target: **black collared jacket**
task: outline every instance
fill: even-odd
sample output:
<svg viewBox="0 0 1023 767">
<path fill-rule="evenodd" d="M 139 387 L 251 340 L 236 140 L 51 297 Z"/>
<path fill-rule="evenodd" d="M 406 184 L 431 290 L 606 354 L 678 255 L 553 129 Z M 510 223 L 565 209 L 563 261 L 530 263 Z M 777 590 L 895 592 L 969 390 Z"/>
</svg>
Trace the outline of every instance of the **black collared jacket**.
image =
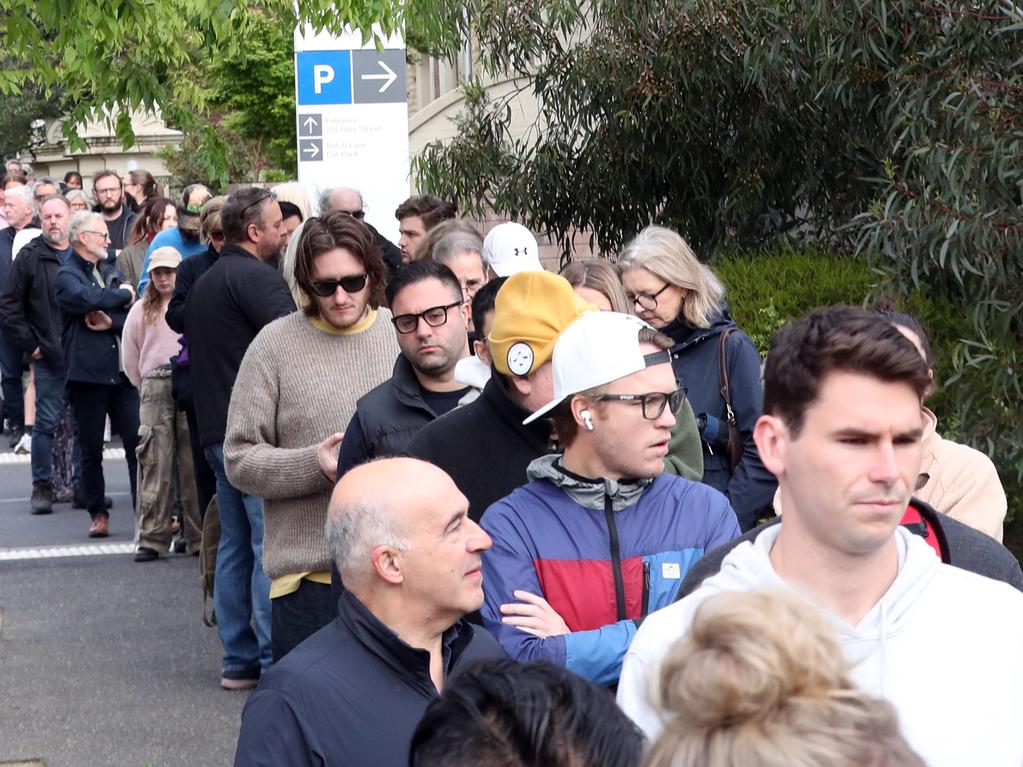
<svg viewBox="0 0 1023 767">
<path fill-rule="evenodd" d="M 411 737 L 428 704 L 438 693 L 429 672 L 430 653 L 407 645 L 348 591 L 339 599 L 339 616 L 289 653 L 265 675 L 245 705 L 235 760 L 236 767 L 336 765 L 346 767 L 405 767 Z M 486 631 L 461 620 L 443 635 L 444 666 L 446 679 L 470 661 L 503 657 L 503 651 Z"/>
</svg>

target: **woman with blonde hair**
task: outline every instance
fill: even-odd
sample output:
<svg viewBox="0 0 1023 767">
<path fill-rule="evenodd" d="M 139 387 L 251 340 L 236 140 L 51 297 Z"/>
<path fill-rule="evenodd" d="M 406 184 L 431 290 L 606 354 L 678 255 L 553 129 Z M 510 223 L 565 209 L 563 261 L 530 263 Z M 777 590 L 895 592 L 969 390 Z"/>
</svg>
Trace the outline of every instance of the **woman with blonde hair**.
<svg viewBox="0 0 1023 767">
<path fill-rule="evenodd" d="M 871 696 L 853 686 L 836 631 L 816 609 L 789 593 L 753 592 L 724 592 L 710 597 L 697 608 L 689 633 L 671 649 L 663 662 L 653 701 L 664 717 L 665 727 L 647 754 L 643 767 L 902 767 L 926 767 L 923 761 L 909 746 L 900 733 L 896 712 L 889 702 Z"/>
<path fill-rule="evenodd" d="M 599 257 L 571 262 L 562 269 L 560 273 L 575 290 L 576 294 L 602 311 L 613 311 L 626 314 L 633 313 L 620 278 L 614 266 Z"/>
<path fill-rule="evenodd" d="M 763 407 L 760 357 L 752 342 L 731 317 L 723 285 L 710 268 L 700 262 L 683 238 L 676 232 L 661 226 L 648 226 L 626 245 L 618 264 L 627 298 L 638 316 L 673 340 L 672 361 L 676 377 L 686 389 L 699 425 L 703 448 L 703 481 L 727 495 L 744 532 L 755 526 L 762 511 L 769 509 L 777 483 L 762 463 L 751 433 Z"/>
<path fill-rule="evenodd" d="M 87 211 L 91 209 L 91 204 L 88 196 L 83 190 L 74 188 L 68 190 L 64 197 L 68 200 L 70 206 L 71 214 Z"/>
</svg>

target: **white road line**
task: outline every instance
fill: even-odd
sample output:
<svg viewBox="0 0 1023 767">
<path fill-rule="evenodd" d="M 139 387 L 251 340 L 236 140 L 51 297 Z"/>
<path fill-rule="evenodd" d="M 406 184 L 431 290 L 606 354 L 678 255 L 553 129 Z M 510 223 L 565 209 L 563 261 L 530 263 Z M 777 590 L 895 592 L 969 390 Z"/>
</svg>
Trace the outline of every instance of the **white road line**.
<svg viewBox="0 0 1023 767">
<path fill-rule="evenodd" d="M 10 498 L 0 499 L 0 504 L 15 503 L 27 503 L 31 500 L 28 496 L 23 498 Z M 111 497 L 110 498 L 130 495 L 128 491 L 124 491 L 120 492 L 112 492 L 106 494 Z M 0 767 L 7 767 L 7 766 L 0 762 Z"/>
<path fill-rule="evenodd" d="M 27 464 L 31 463 L 31 456 L 28 454 L 16 454 L 11 452 L 0 453 L 0 465 Z M 103 459 L 124 459 L 125 453 L 123 446 L 122 447 L 108 448 L 103 451 Z"/>
<path fill-rule="evenodd" d="M 19 561 L 39 559 L 124 554 L 133 553 L 135 549 L 135 543 L 103 543 L 56 546 L 0 549 L 0 561 Z"/>
</svg>

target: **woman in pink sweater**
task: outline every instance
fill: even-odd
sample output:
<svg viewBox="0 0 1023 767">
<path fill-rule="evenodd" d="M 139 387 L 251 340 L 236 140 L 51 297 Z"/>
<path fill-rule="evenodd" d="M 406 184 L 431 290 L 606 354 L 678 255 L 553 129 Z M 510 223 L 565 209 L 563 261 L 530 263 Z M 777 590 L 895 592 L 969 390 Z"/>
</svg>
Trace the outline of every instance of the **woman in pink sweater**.
<svg viewBox="0 0 1023 767">
<path fill-rule="evenodd" d="M 138 562 L 152 561 L 169 550 L 172 539 L 172 515 L 176 487 L 182 504 L 186 539 L 189 551 L 197 551 L 201 533 L 199 512 L 193 475 L 193 467 L 185 414 L 177 409 L 171 393 L 171 358 L 179 353 L 178 335 L 166 323 L 165 316 L 175 285 L 176 270 L 181 261 L 181 254 L 172 247 L 162 247 L 153 252 L 148 268 L 150 279 L 141 300 L 135 303 L 128 315 L 122 332 L 122 361 L 125 374 L 140 390 L 140 430 L 137 450 L 138 470 L 138 505 L 137 510 L 138 544 L 134 559 Z"/>
</svg>

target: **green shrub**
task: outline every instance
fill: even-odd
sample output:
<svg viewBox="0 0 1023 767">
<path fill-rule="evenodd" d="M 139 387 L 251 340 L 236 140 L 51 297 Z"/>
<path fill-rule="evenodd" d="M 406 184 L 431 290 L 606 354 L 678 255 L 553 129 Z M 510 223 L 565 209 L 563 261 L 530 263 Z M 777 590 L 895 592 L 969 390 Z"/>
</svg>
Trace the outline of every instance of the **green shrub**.
<svg viewBox="0 0 1023 767">
<path fill-rule="evenodd" d="M 738 324 L 750 337 L 762 355 L 766 355 L 772 338 L 781 327 L 817 307 L 843 303 L 870 307 L 876 296 L 894 292 L 890 283 L 859 258 L 787 246 L 778 250 L 731 254 L 715 259 L 711 265 L 726 287 L 733 316 Z M 915 315 L 928 333 L 935 362 L 936 393 L 926 403 L 937 415 L 942 436 L 972 445 L 990 455 L 997 466 L 1008 496 L 1010 516 L 1023 500 L 1023 489 L 1011 456 L 997 456 L 983 434 L 973 430 L 968 408 L 964 413 L 957 402 L 956 392 L 968 391 L 977 393 L 974 402 L 984 405 L 983 399 L 993 396 L 981 369 L 968 368 L 956 375 L 952 361 L 962 340 L 972 337 L 969 312 L 949 298 L 919 289 L 897 300 L 898 307 Z"/>
</svg>

